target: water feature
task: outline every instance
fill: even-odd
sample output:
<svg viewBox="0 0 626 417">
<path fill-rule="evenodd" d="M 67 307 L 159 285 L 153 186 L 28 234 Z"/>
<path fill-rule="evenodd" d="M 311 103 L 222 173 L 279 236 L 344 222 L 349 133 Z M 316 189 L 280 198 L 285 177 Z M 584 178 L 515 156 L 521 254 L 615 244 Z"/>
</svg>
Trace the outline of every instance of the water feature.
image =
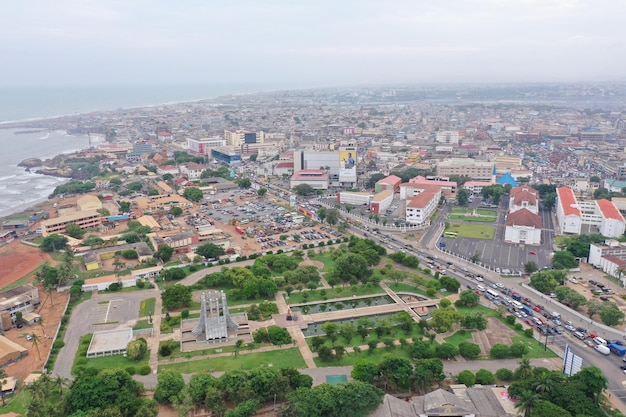
<svg viewBox="0 0 626 417">
<path fill-rule="evenodd" d="M 345 310 L 353 308 L 369 307 L 371 306 L 392 304 L 395 302 L 387 295 L 382 296 L 366 297 L 326 301 L 296 306 L 292 306 L 290 310 L 304 314 L 311 314 L 328 312 L 333 311 Z"/>
</svg>

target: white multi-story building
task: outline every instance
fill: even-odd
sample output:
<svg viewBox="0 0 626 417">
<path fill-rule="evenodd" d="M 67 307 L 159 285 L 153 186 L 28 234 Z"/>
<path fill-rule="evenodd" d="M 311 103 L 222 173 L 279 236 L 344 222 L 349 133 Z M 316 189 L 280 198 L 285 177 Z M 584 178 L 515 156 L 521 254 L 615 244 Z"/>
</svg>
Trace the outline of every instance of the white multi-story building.
<svg viewBox="0 0 626 417">
<path fill-rule="evenodd" d="M 557 220 L 562 234 L 569 233 L 580 234 L 583 225 L 591 226 L 597 228 L 597 232 L 607 237 L 619 237 L 623 235 L 626 229 L 626 221 L 615 204 L 611 201 L 604 199 L 599 200 L 579 201 L 576 198 L 573 191 L 567 187 L 561 187 L 557 189 Z"/>
<path fill-rule="evenodd" d="M 421 193 L 407 200 L 405 207 L 406 222 L 410 224 L 424 225 L 428 223 L 431 215 L 433 214 L 437 207 L 441 197 L 441 189 L 436 187 L 425 187 Z"/>
<path fill-rule="evenodd" d="M 567 187 L 557 187 L 556 216 L 558 225 L 558 229 L 561 234 L 580 234 L 582 223 L 582 215 L 578 205 L 577 200 L 572 190 Z"/>
<path fill-rule="evenodd" d="M 197 154 L 204 155 L 210 155 L 212 149 L 226 146 L 226 140 L 222 138 L 218 137 L 212 137 L 208 138 L 195 139 L 187 138 L 187 145 L 189 150 Z"/>
</svg>

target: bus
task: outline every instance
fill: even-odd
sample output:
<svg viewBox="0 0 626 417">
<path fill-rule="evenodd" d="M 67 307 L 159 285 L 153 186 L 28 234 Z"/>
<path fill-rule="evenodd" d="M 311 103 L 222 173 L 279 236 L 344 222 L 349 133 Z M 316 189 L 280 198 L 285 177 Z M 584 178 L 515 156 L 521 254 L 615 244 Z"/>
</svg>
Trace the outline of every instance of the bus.
<svg viewBox="0 0 626 417">
<path fill-rule="evenodd" d="M 523 306 L 520 302 L 516 301 L 512 301 L 511 304 L 515 309 L 521 310 L 523 307 Z"/>
<path fill-rule="evenodd" d="M 456 238 L 458 237 L 458 233 L 456 232 L 444 232 L 443 236 L 447 238 Z"/>
<path fill-rule="evenodd" d="M 499 294 L 494 291 L 490 289 L 487 289 L 485 293 L 485 297 L 492 300 L 498 300 L 499 298 Z"/>
</svg>

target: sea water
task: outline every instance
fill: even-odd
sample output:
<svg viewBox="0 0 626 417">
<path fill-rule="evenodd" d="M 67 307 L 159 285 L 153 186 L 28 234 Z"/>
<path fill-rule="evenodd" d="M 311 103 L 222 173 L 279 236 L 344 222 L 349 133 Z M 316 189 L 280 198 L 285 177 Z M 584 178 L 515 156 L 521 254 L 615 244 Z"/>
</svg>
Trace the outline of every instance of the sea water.
<svg viewBox="0 0 626 417">
<path fill-rule="evenodd" d="M 15 131 L 28 131 L 33 130 L 28 128 L 14 129 L 3 129 L 2 125 L 9 122 L 49 118 L 59 116 L 155 105 L 212 98 L 222 95 L 275 90 L 273 86 L 266 85 L 236 84 L 237 85 L 161 86 L 84 86 L 62 87 L 0 87 L 0 151 L 0 217 L 6 217 L 47 199 L 57 185 L 64 183 L 66 179 L 36 174 L 17 166 L 22 161 L 29 158 L 51 158 L 59 154 L 89 148 L 88 136 L 72 136 L 62 131 L 15 134 Z"/>
</svg>

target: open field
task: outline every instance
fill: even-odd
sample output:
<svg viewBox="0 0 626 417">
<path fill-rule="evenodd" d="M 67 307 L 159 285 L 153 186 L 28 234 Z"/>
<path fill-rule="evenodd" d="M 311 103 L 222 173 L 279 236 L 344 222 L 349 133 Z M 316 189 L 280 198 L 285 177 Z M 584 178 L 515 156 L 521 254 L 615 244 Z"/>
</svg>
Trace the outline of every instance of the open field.
<svg viewBox="0 0 626 417">
<path fill-rule="evenodd" d="M 170 369 L 183 373 L 193 373 L 205 370 L 223 371 L 243 369 L 244 370 L 265 366 L 271 366 L 276 368 L 291 367 L 299 369 L 307 368 L 298 348 L 290 348 L 265 352 L 253 353 L 246 354 L 242 353 L 237 356 L 225 356 L 195 361 L 188 361 L 163 365 L 159 365 L 159 372 Z"/>
<path fill-rule="evenodd" d="M 495 233 L 495 228 L 493 227 L 480 224 L 469 224 L 449 223 L 445 231 L 448 232 L 454 232 L 458 233 L 458 237 L 472 238 L 493 240 Z"/>
</svg>

